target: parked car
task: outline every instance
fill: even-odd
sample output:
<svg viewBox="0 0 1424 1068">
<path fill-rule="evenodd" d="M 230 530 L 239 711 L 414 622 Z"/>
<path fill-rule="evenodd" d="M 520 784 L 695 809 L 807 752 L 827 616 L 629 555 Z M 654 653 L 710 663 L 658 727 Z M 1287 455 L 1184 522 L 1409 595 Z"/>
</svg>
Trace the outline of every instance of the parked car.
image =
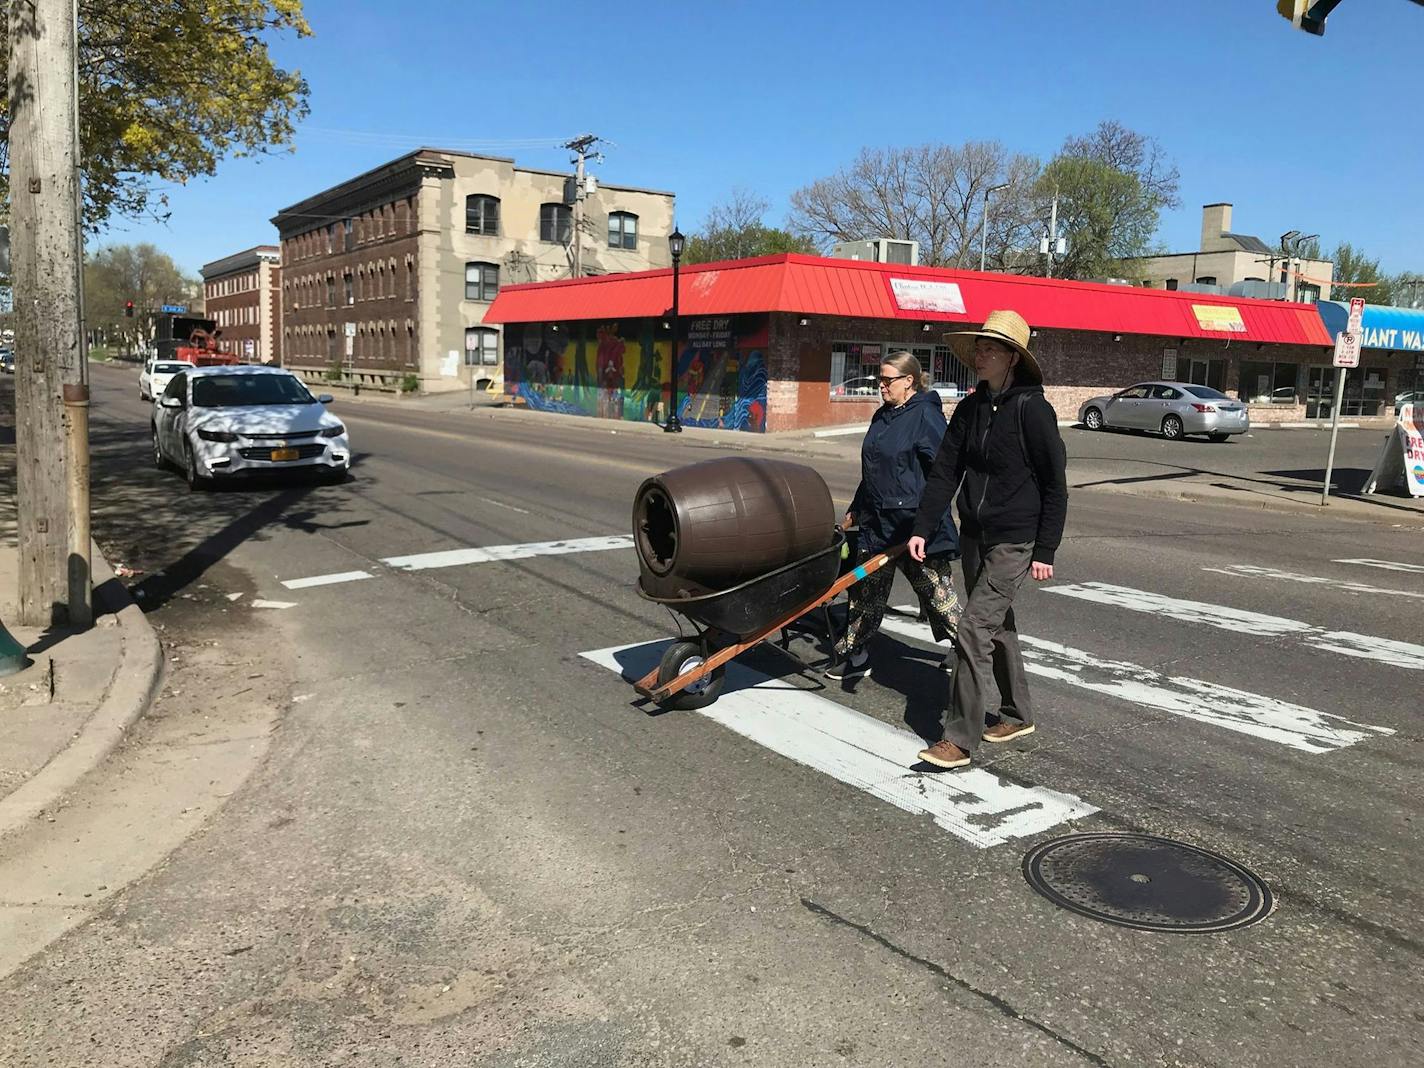
<svg viewBox="0 0 1424 1068">
<path fill-rule="evenodd" d="M 151 400 L 161 396 L 174 375 L 180 372 L 193 369 L 195 365 L 186 361 L 165 361 L 149 358 L 145 363 L 139 377 L 139 396 L 141 400 Z"/>
<path fill-rule="evenodd" d="M 959 401 L 968 394 L 959 384 L 951 382 L 934 382 L 930 388 L 939 394 L 942 400 L 949 401 Z"/>
<path fill-rule="evenodd" d="M 1113 394 L 1091 398 L 1080 405 L 1078 420 L 1089 429 L 1121 428 L 1156 432 L 1173 441 L 1189 434 L 1204 434 L 1217 443 L 1249 430 L 1249 418 L 1246 406 L 1212 387 L 1184 382 L 1155 381 L 1137 384 Z"/>
<path fill-rule="evenodd" d="M 301 469 L 343 480 L 349 469 L 351 452 L 345 425 L 325 410 L 331 395 L 313 396 L 296 376 L 284 369 L 256 366 L 230 365 L 187 369 L 175 374 L 155 405 L 151 428 L 155 463 L 160 469 L 171 463 L 181 467 L 192 489 L 204 488 L 214 479 Z"/>
<path fill-rule="evenodd" d="M 863 376 L 847 380 L 832 390 L 833 396 L 847 396 L 878 397 L 879 393 L 878 376 Z"/>
<path fill-rule="evenodd" d="M 11 374 L 15 373 L 15 360 L 13 350 L 6 348 L 0 349 L 0 372 Z"/>
</svg>

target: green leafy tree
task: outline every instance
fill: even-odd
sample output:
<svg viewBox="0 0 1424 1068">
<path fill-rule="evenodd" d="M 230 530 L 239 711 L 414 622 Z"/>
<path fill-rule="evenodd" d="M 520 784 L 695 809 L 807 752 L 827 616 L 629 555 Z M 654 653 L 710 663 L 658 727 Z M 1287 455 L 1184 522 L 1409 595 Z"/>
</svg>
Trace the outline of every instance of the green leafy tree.
<svg viewBox="0 0 1424 1068">
<path fill-rule="evenodd" d="M 118 345 L 130 351 L 141 349 L 153 335 L 154 313 L 164 304 L 186 304 L 199 283 L 183 273 L 169 256 L 151 243 L 134 245 L 115 245 L 102 248 L 86 259 L 84 267 L 84 288 L 86 325 L 92 337 L 101 344 Z M 125 316 L 125 304 L 132 300 L 136 308 L 134 317 Z"/>
<path fill-rule="evenodd" d="M 1371 258 L 1348 242 L 1339 242 L 1332 255 L 1333 267 L 1333 280 L 1328 299 L 1348 300 L 1354 297 L 1363 297 L 1369 304 L 1390 305 L 1408 302 L 1407 287 L 1399 287 L 1399 278 L 1381 271 L 1378 259 Z"/>
<path fill-rule="evenodd" d="M 770 206 L 768 201 L 747 190 L 735 188 L 728 200 L 711 208 L 702 226 L 688 238 L 682 259 L 688 263 L 701 263 L 788 253 L 816 254 L 817 248 L 812 240 L 765 224 L 764 217 Z"/>
<path fill-rule="evenodd" d="M 155 181 L 177 183 L 212 174 L 221 159 L 266 153 L 291 142 L 295 122 L 306 115 L 307 84 L 298 72 L 279 68 L 268 52 L 268 40 L 275 34 L 311 35 L 299 0 L 162 0 L 156 4 L 126 0 L 79 0 L 80 131 L 84 172 L 85 222 L 91 229 L 113 216 L 163 215 L 167 199 L 152 186 Z M 5 151 L 0 156 L 0 193 L 8 200 L 8 69 L 0 106 Z M 8 58 L 8 21 L 0 32 L 0 54 Z"/>
</svg>

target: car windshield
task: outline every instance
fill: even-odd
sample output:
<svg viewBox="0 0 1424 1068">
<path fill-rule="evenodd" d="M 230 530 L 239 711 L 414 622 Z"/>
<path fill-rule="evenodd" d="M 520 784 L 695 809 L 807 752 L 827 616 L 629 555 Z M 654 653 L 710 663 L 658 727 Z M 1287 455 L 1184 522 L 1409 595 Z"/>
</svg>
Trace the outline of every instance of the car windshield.
<svg viewBox="0 0 1424 1068">
<path fill-rule="evenodd" d="M 300 381 L 290 374 L 232 374 L 195 377 L 192 381 L 192 402 L 195 407 L 209 408 L 269 405 L 311 404 L 317 402 Z"/>
<path fill-rule="evenodd" d="M 153 369 L 154 373 L 173 374 L 193 369 L 193 365 L 181 362 L 173 363 L 159 363 L 154 365 Z"/>
<path fill-rule="evenodd" d="M 1228 396 L 1220 391 L 1210 387 L 1198 385 L 1186 386 L 1188 392 L 1201 399 L 1220 400 L 1224 400 L 1229 399 Z"/>
</svg>

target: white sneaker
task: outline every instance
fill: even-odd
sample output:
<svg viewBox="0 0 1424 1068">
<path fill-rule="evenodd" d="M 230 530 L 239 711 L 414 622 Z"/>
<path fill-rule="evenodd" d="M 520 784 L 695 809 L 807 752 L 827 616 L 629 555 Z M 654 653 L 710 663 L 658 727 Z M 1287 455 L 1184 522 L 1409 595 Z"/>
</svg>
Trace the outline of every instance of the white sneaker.
<svg viewBox="0 0 1424 1068">
<path fill-rule="evenodd" d="M 849 657 L 824 673 L 826 678 L 837 680 L 850 679 L 869 676 L 870 672 L 868 650 L 862 649 L 851 653 Z"/>
</svg>

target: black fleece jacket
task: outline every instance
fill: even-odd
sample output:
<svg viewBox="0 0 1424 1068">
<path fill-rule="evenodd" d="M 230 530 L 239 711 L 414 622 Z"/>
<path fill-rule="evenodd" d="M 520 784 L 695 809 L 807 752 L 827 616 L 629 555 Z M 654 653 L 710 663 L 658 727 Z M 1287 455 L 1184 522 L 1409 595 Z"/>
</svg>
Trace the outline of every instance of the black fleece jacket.
<svg viewBox="0 0 1424 1068">
<path fill-rule="evenodd" d="M 986 545 L 1033 542 L 1032 561 L 1051 564 L 1062 537 L 1067 509 L 1066 456 L 1054 409 L 1045 398 L 1041 385 L 1012 385 L 994 398 L 985 382 L 956 406 L 926 482 L 912 533 L 927 539 L 937 526 L 962 479 L 963 487 L 959 496 L 959 532 Z"/>
</svg>

